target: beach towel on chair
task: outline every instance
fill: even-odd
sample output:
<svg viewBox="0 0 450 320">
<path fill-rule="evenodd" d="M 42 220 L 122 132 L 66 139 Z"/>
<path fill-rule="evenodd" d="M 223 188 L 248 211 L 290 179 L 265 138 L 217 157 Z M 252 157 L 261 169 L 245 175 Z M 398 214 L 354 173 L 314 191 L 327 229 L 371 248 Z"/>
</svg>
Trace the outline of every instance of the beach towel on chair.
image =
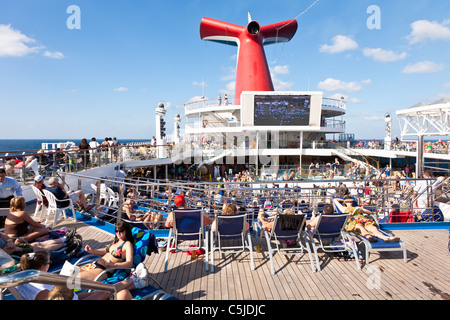
<svg viewBox="0 0 450 320">
<path fill-rule="evenodd" d="M 145 260 L 146 255 L 150 255 L 153 253 L 158 253 L 158 244 L 155 235 L 149 231 L 146 231 L 136 227 L 132 227 L 132 233 L 134 240 L 135 238 L 134 249 L 134 256 L 133 265 L 137 265 Z"/>
<path fill-rule="evenodd" d="M 278 223 L 280 224 L 280 230 L 285 231 L 297 231 L 303 221 L 304 217 L 303 215 L 280 215 L 278 219 Z"/>
<path fill-rule="evenodd" d="M 155 237 L 153 233 L 141 229 L 134 226 L 131 231 L 133 237 L 135 241 L 133 245 L 134 252 L 133 263 L 134 269 L 137 265 L 145 260 L 146 255 L 151 255 L 151 253 L 158 253 L 158 245 Z M 109 277 L 101 282 L 112 284 L 125 280 L 130 274 L 130 269 L 119 269 L 114 272 L 113 276 Z"/>
</svg>

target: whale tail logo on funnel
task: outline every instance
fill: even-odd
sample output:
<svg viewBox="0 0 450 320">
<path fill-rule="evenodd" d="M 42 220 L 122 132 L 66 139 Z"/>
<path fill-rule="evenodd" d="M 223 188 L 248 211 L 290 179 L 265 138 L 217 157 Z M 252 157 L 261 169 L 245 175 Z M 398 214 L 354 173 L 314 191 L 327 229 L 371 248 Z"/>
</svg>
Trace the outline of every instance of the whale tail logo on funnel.
<svg viewBox="0 0 450 320">
<path fill-rule="evenodd" d="M 297 21 L 293 19 L 264 26 L 260 26 L 258 22 L 252 20 L 249 13 L 249 23 L 245 27 L 205 17 L 201 20 L 200 29 L 200 36 L 202 40 L 207 40 L 238 46 L 238 55 L 236 76 L 235 97 L 235 103 L 240 105 L 240 96 L 243 91 L 274 91 L 273 85 L 263 46 L 265 45 L 290 41 L 295 34 L 297 29 Z"/>
</svg>

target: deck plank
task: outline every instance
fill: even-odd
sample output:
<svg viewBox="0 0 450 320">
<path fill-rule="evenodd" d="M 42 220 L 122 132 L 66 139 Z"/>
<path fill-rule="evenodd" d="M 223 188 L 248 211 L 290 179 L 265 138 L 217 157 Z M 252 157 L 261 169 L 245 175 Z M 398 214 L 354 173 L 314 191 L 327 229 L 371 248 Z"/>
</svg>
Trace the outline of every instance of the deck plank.
<svg viewBox="0 0 450 320">
<path fill-rule="evenodd" d="M 268 254 L 264 242 L 261 253 L 254 251 L 255 271 L 250 270 L 249 252 L 222 255 L 216 251 L 214 263 L 214 272 L 205 270 L 204 255 L 193 260 L 186 252 L 170 253 L 168 271 L 164 273 L 165 251 L 153 255 L 145 260 L 148 269 L 162 285 L 166 292 L 182 300 L 439 300 L 450 299 L 450 257 L 446 256 L 449 231 L 444 229 L 434 230 L 400 230 L 393 232 L 407 242 L 408 260 L 404 264 L 401 252 L 374 253 L 370 255 L 369 264 L 365 264 L 362 270 L 357 270 L 354 259 L 346 261 L 334 257 L 329 259 L 325 253 L 319 253 L 322 271 L 312 272 L 308 254 L 291 259 L 279 254 L 274 254 L 275 275 L 271 274 Z M 77 232 L 82 235 L 84 244 L 88 244 L 95 249 L 104 248 L 113 240 L 114 235 L 80 222 L 74 223 L 72 219 L 64 220 L 60 219 L 56 228 L 77 226 Z M 368 288 L 372 276 L 380 276 L 380 288 Z M 26 210 L 34 213 L 33 208 Z"/>
</svg>

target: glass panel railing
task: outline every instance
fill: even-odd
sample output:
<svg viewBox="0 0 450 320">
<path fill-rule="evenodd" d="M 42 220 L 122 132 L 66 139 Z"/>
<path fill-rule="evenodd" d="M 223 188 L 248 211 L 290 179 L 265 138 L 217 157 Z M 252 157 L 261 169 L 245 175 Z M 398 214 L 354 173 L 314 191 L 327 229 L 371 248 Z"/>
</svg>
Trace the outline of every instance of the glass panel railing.
<svg viewBox="0 0 450 320">
<path fill-rule="evenodd" d="M 378 161 L 370 157 L 364 155 L 352 149 L 345 147 L 342 145 L 337 143 L 331 142 L 330 147 L 345 156 L 363 165 L 364 169 L 369 171 L 369 176 L 378 174 L 380 170 L 380 166 Z"/>
</svg>

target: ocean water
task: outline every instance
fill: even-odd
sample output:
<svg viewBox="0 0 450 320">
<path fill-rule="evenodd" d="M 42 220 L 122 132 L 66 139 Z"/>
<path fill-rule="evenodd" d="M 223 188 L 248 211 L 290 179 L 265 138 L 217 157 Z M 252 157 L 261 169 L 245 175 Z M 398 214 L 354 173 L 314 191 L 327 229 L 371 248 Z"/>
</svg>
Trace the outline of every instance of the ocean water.
<svg viewBox="0 0 450 320">
<path fill-rule="evenodd" d="M 71 141 L 78 145 L 81 141 L 81 139 L 66 139 L 68 140 L 62 139 L 0 139 L 0 156 L 7 152 L 18 151 L 36 150 L 36 151 L 41 149 L 42 143 L 54 143 Z M 144 142 L 148 142 L 152 139 L 124 139 L 122 140 L 118 138 L 119 143 Z M 100 138 L 96 140 L 100 143 L 104 140 L 104 138 Z M 90 139 L 87 141 L 90 142 Z"/>
</svg>

